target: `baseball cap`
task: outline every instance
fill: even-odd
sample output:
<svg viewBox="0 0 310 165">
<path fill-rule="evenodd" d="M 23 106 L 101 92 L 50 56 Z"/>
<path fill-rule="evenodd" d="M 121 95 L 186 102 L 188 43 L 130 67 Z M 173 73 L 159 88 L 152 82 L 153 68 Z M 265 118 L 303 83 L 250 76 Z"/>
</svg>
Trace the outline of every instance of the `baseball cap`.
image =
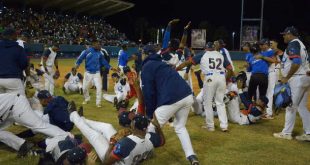
<svg viewBox="0 0 310 165">
<path fill-rule="evenodd" d="M 124 66 L 123 69 L 123 73 L 125 74 L 131 71 L 130 67 L 128 66 Z"/>
<path fill-rule="evenodd" d="M 118 117 L 119 119 L 119 124 L 124 127 L 130 127 L 130 126 L 132 119 L 130 115 L 130 114 L 134 112 L 124 111 L 120 113 Z"/>
<path fill-rule="evenodd" d="M 295 36 L 298 36 L 299 35 L 298 30 L 293 26 L 289 26 L 291 27 L 286 27 L 284 31 L 279 34 L 285 35 L 283 34 L 291 34 Z"/>
<path fill-rule="evenodd" d="M 37 95 L 38 99 L 45 99 L 51 97 L 52 97 L 52 96 L 49 91 L 45 90 L 40 90 L 42 91 L 39 91 Z"/>
<path fill-rule="evenodd" d="M 270 45 L 270 40 L 266 38 L 261 39 L 258 43 L 260 45 L 264 45 L 265 44 Z"/>
<path fill-rule="evenodd" d="M 77 147 L 76 147 L 72 149 L 70 149 L 67 153 L 67 160 L 71 163 L 73 164 L 78 163 L 82 163 L 85 159 L 87 155 L 86 149 L 83 148 L 79 146 Z"/>
<path fill-rule="evenodd" d="M 16 33 L 15 29 L 8 27 L 9 28 L 5 28 L 2 33 L 3 36 L 11 36 L 15 34 L 16 34 Z"/>
<path fill-rule="evenodd" d="M 218 40 L 218 41 L 220 45 L 226 46 L 224 45 L 226 45 L 224 41 L 221 39 Z"/>
<path fill-rule="evenodd" d="M 267 105 L 269 101 L 269 100 L 266 96 L 262 96 L 259 98 L 263 103 L 264 101 L 265 106 L 268 107 Z"/>
<path fill-rule="evenodd" d="M 149 124 L 149 120 L 144 116 L 140 115 L 136 115 L 133 119 L 132 122 L 133 120 L 135 128 L 140 129 L 138 130 L 144 131 L 146 130 Z"/>
<path fill-rule="evenodd" d="M 204 47 L 207 49 L 213 49 L 214 47 L 214 43 L 212 42 L 207 42 L 206 46 Z"/>
</svg>

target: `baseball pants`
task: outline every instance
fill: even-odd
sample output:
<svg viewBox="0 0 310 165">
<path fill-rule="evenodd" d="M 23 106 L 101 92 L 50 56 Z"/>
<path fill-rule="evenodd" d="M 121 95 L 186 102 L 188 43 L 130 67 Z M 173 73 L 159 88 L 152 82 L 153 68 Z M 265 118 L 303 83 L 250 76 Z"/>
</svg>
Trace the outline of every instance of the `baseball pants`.
<svg viewBox="0 0 310 165">
<path fill-rule="evenodd" d="M 14 93 L 18 94 L 25 95 L 25 90 L 22 80 L 17 78 L 0 78 L 0 93 Z"/>
<path fill-rule="evenodd" d="M 45 73 L 43 75 L 45 83 L 44 88 L 49 91 L 51 95 L 54 95 L 54 88 L 55 82 L 53 78 L 53 76 L 55 73 L 54 69 L 53 68 L 53 67 L 46 66 L 47 70 L 48 70 L 49 74 Z"/>
<path fill-rule="evenodd" d="M 275 69 L 275 71 L 269 72 L 268 79 L 268 84 L 267 93 L 266 95 L 269 100 L 268 104 L 267 105 L 268 107 L 266 108 L 266 112 L 268 116 L 272 116 L 273 114 L 273 99 L 274 89 L 279 77 L 278 73 Z"/>
<path fill-rule="evenodd" d="M 115 134 L 117 132 L 116 131 L 111 124 L 88 120 L 83 117 L 80 117 L 76 111 L 70 114 L 70 119 L 88 140 L 89 142 L 94 148 L 97 154 L 101 161 L 104 161 L 105 156 L 110 144 L 109 144 L 111 136 Z"/>
<path fill-rule="evenodd" d="M 227 109 L 227 117 L 230 122 L 235 123 L 241 124 L 242 123 L 240 119 L 241 113 L 240 115 L 239 98 L 238 96 L 236 97 L 235 97 L 227 103 L 226 107 Z M 227 92 L 233 91 L 237 93 L 238 93 L 237 83 L 229 83 L 229 85 L 227 87 Z"/>
<path fill-rule="evenodd" d="M 266 96 L 268 85 L 268 76 L 262 73 L 256 73 L 252 74 L 250 79 L 248 91 L 248 95 L 251 100 L 255 95 L 256 97 L 256 91 L 258 87 L 259 92 L 259 96 Z"/>
<path fill-rule="evenodd" d="M 155 110 L 155 114 L 158 121 L 161 127 L 168 122 L 168 121 L 171 117 L 175 116 L 173 125 L 176 133 L 181 143 L 183 150 L 185 153 L 186 157 L 191 156 L 189 155 L 194 155 L 194 153 L 189 135 L 187 130 L 185 126 L 187 121 L 188 115 L 191 107 L 193 103 L 193 97 L 192 95 L 188 95 L 188 96 L 177 102 L 173 104 L 169 105 L 164 105 L 159 107 Z M 154 128 L 150 128 L 149 130 L 154 130 Z"/>
<path fill-rule="evenodd" d="M 101 103 L 102 91 L 102 82 L 101 77 L 99 72 L 94 74 L 93 74 L 86 72 L 85 71 L 83 82 L 83 93 L 85 101 L 90 101 L 89 90 L 89 86 L 93 81 L 96 88 L 96 105 L 100 104 Z"/>
<path fill-rule="evenodd" d="M 103 94 L 103 99 L 104 99 L 109 102 L 114 103 L 114 97 L 115 99 L 116 95 L 107 94 Z"/>
<path fill-rule="evenodd" d="M 0 123 L 0 141 L 18 151 L 21 146 L 25 141 L 24 139 L 18 137 L 10 132 L 6 131 L 2 131 L 5 129 L 10 126 L 15 122 L 16 122 L 30 129 L 35 133 L 41 133 L 46 135 L 50 137 L 63 136 L 68 136 L 68 133 L 55 126 L 43 121 L 31 108 L 26 98 L 27 97 L 20 95 L 22 96 L 17 97 L 15 103 L 11 104 L 14 105 L 14 106 L 9 115 L 8 118 L 3 121 L 5 122 Z"/>
<path fill-rule="evenodd" d="M 197 115 L 201 115 L 203 112 L 203 90 L 201 90 L 194 100 L 193 109 L 195 114 Z"/>
<path fill-rule="evenodd" d="M 302 120 L 304 132 L 306 134 L 310 134 L 310 112 L 307 107 L 307 102 L 310 86 L 310 77 L 305 75 L 296 75 L 298 76 L 293 76 L 288 82 L 291 88 L 293 105 L 290 107 L 286 107 L 285 122 L 284 129 L 281 131 L 285 134 L 291 134 L 293 130 L 296 118 L 296 112 L 298 111 L 300 116 Z"/>
<path fill-rule="evenodd" d="M 211 75 L 205 76 L 205 78 L 203 90 L 203 99 L 204 109 L 206 113 L 206 124 L 208 128 L 214 128 L 214 114 L 212 106 L 213 97 L 215 100 L 215 102 L 220 123 L 220 128 L 223 129 L 227 129 L 228 127 L 228 122 L 224 101 L 223 101 L 226 89 L 226 82 L 225 75 L 223 74 L 218 73 L 214 73 Z"/>
<path fill-rule="evenodd" d="M 66 90 L 66 92 L 79 92 L 80 89 L 82 89 L 82 83 L 78 82 L 79 83 L 74 83 L 66 82 L 64 85 L 64 86 Z"/>
</svg>

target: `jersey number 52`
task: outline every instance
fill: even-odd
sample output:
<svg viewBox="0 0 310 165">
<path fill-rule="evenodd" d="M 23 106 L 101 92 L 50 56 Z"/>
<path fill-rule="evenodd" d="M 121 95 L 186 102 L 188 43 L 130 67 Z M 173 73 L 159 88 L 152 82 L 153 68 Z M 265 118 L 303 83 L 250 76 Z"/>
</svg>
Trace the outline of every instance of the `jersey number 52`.
<svg viewBox="0 0 310 165">
<path fill-rule="evenodd" d="M 221 69 L 222 63 L 222 59 L 220 58 L 215 58 L 217 59 L 211 58 L 209 58 L 209 69 L 214 69 L 221 70 L 222 68 Z"/>
</svg>

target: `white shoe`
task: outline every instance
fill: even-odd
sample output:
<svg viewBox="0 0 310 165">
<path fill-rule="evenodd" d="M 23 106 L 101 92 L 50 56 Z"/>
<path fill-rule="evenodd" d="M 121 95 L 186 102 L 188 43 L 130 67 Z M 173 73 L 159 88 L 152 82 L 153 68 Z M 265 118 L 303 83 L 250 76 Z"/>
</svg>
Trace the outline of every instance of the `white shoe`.
<svg viewBox="0 0 310 165">
<path fill-rule="evenodd" d="M 83 101 L 82 105 L 83 103 L 83 105 L 88 104 L 88 101 L 84 100 L 86 101 Z"/>
<path fill-rule="evenodd" d="M 222 130 L 221 128 L 222 132 L 228 132 L 228 128 L 222 128 Z"/>
<path fill-rule="evenodd" d="M 203 129 L 207 129 L 208 131 L 213 132 L 215 131 L 215 128 L 213 127 L 208 127 L 204 125 L 205 126 L 202 126 Z"/>
<path fill-rule="evenodd" d="M 100 105 L 102 104 L 100 104 L 95 105 L 99 108 L 103 107 Z"/>
<path fill-rule="evenodd" d="M 296 140 L 301 141 L 310 141 L 310 134 L 304 134 L 302 135 L 294 137 L 296 138 Z"/>
<path fill-rule="evenodd" d="M 292 136 L 289 134 L 285 134 L 281 132 L 279 133 L 274 133 L 273 136 L 277 138 L 287 139 L 288 140 L 292 140 Z"/>
</svg>

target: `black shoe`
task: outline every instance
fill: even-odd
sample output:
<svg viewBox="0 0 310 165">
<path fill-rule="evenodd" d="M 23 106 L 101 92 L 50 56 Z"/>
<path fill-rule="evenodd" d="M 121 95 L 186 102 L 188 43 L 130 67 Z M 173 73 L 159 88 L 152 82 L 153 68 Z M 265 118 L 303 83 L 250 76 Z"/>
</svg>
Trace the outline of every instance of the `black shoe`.
<svg viewBox="0 0 310 165">
<path fill-rule="evenodd" d="M 190 161 L 191 165 L 199 165 L 199 162 L 197 157 L 195 156 L 197 155 L 192 155 L 186 158 Z"/>
<path fill-rule="evenodd" d="M 78 112 L 79 116 L 82 116 L 80 117 L 84 116 L 83 110 L 83 106 L 80 106 Z"/>
<path fill-rule="evenodd" d="M 71 101 L 68 105 L 67 109 L 69 113 L 70 114 L 75 111 L 76 111 L 76 105 L 74 101 Z"/>
<path fill-rule="evenodd" d="M 62 89 L 65 95 L 66 94 L 67 94 L 65 87 L 62 87 Z"/>
<path fill-rule="evenodd" d="M 35 144 L 25 141 L 20 148 L 17 155 L 19 157 L 25 157 L 27 154 L 31 149 L 34 145 Z"/>
<path fill-rule="evenodd" d="M 82 96 L 83 94 L 83 89 L 81 88 L 80 87 L 79 92 Z"/>
</svg>

